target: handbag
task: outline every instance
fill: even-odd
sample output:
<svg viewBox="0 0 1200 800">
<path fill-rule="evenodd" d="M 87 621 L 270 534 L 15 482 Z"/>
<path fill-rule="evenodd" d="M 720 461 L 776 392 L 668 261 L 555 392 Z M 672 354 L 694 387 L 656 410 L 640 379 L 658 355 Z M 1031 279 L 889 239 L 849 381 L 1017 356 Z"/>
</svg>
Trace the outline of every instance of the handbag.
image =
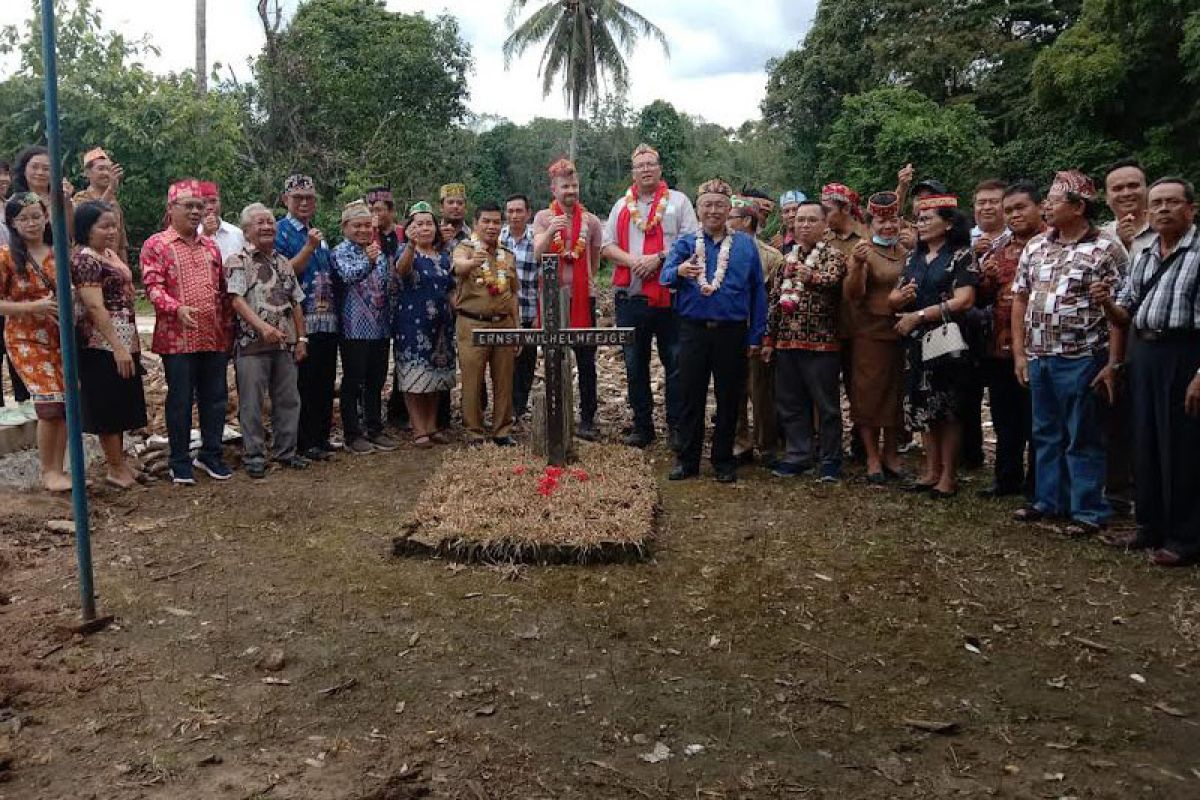
<svg viewBox="0 0 1200 800">
<path fill-rule="evenodd" d="M 922 362 L 928 367 L 938 367 L 965 359 L 969 352 L 969 348 L 958 323 L 948 318 L 944 302 L 941 306 L 942 324 L 921 335 L 921 350 Z"/>
</svg>

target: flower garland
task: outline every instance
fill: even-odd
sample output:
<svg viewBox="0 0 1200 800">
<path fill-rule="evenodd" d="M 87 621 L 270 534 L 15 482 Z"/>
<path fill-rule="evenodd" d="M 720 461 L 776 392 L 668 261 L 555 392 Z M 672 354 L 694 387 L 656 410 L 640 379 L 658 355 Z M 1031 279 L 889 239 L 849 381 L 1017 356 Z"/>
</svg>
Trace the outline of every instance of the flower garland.
<svg viewBox="0 0 1200 800">
<path fill-rule="evenodd" d="M 668 206 L 669 194 L 662 191 L 659 201 L 651 208 L 650 217 L 642 220 L 637 203 L 637 197 L 632 186 L 626 191 L 624 200 L 632 222 L 644 233 L 660 224 Z"/>
<path fill-rule="evenodd" d="M 508 290 L 509 272 L 504 266 L 506 258 L 503 251 L 497 248 L 494 258 L 497 264 L 497 269 L 493 272 L 490 262 L 486 257 L 488 255 L 486 245 L 480 240 L 476 234 L 471 234 L 471 240 L 476 252 L 485 254 L 485 260 L 480 269 L 480 274 L 475 280 L 476 285 L 485 285 L 490 296 L 497 296 Z"/>
<path fill-rule="evenodd" d="M 733 235 L 726 235 L 719 247 L 716 270 L 710 283 L 706 276 L 705 234 L 701 233 L 696 236 L 695 250 L 691 261 L 701 267 L 701 272 L 697 279 L 702 296 L 710 296 L 720 289 L 727 271 L 733 239 Z"/>
<path fill-rule="evenodd" d="M 806 285 L 802 280 L 794 278 L 799 262 L 797 255 L 798 247 L 794 249 L 786 256 L 783 277 L 780 287 L 781 291 L 779 302 L 780 307 L 783 312 L 789 314 L 793 313 L 797 310 L 801 293 L 807 289 Z M 820 242 L 810 251 L 803 264 L 811 270 L 817 270 L 816 259 L 820 252 L 825 246 L 825 242 Z"/>
<path fill-rule="evenodd" d="M 588 244 L 587 209 L 581 204 L 576 203 L 580 216 L 580 226 L 578 238 L 569 252 L 567 252 L 562 231 L 556 232 L 552 239 L 552 251 L 561 254 L 563 259 L 567 261 L 575 261 L 583 258 Z M 567 216 L 565 211 L 557 200 L 552 200 L 550 210 L 553 216 Z"/>
</svg>

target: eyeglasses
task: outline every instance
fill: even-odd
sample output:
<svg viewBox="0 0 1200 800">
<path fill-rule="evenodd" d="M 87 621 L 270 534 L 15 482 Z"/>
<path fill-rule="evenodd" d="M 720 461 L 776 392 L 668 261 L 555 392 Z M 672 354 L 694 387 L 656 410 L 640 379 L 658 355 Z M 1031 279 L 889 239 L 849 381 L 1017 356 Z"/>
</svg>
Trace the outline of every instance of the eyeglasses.
<svg viewBox="0 0 1200 800">
<path fill-rule="evenodd" d="M 201 200 L 194 200 L 179 200 L 174 202 L 175 205 L 189 211 L 194 210 L 204 210 L 204 202 Z"/>
<path fill-rule="evenodd" d="M 652 171 L 656 169 L 660 166 L 659 162 L 640 163 L 635 163 L 632 168 L 634 172 L 643 171 Z"/>
<path fill-rule="evenodd" d="M 1159 198 L 1149 202 L 1149 208 L 1153 210 L 1162 209 L 1173 209 L 1188 205 L 1188 201 L 1183 198 Z"/>
</svg>

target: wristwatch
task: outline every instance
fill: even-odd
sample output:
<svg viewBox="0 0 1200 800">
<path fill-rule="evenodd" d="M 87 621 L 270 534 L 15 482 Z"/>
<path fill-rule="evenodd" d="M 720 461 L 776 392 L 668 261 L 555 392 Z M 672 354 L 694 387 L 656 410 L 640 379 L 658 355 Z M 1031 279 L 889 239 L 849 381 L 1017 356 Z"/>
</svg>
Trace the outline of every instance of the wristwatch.
<svg viewBox="0 0 1200 800">
<path fill-rule="evenodd" d="M 304 343 L 308 344 L 309 340 L 307 336 L 303 336 L 298 338 L 297 342 L 300 343 Z"/>
</svg>

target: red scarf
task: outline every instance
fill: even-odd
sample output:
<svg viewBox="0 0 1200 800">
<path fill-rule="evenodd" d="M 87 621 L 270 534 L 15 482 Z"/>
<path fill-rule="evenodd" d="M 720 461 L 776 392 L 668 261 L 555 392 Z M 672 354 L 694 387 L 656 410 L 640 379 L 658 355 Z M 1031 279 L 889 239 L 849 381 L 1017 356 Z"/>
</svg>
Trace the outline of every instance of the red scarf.
<svg viewBox="0 0 1200 800">
<path fill-rule="evenodd" d="M 642 282 L 642 292 L 647 298 L 649 307 L 671 307 L 670 290 L 662 285 L 655 276 Z M 642 255 L 655 255 L 664 251 L 665 241 L 661 216 L 653 225 L 645 230 L 642 251 Z M 631 213 L 628 205 L 623 199 L 617 222 L 617 243 L 622 250 L 629 252 Z M 631 282 L 631 269 L 624 265 L 617 265 L 614 272 L 613 286 L 628 287 Z M 669 189 L 665 181 L 660 181 L 653 197 L 650 202 L 650 213 L 653 214 L 661 201 L 668 193 Z M 632 188 L 634 203 L 638 201 L 638 190 L 635 183 Z"/>
<path fill-rule="evenodd" d="M 582 230 L 586 211 L 582 204 L 576 202 L 573 206 L 569 228 L 561 234 L 561 245 L 552 238 L 551 250 L 561 256 L 560 263 L 571 268 L 571 297 L 569 326 L 573 328 L 588 328 L 592 326 L 590 295 L 590 235 L 580 258 L 576 258 L 573 252 Z M 566 213 L 557 200 L 551 200 L 550 211 L 552 216 L 560 216 Z"/>
</svg>

